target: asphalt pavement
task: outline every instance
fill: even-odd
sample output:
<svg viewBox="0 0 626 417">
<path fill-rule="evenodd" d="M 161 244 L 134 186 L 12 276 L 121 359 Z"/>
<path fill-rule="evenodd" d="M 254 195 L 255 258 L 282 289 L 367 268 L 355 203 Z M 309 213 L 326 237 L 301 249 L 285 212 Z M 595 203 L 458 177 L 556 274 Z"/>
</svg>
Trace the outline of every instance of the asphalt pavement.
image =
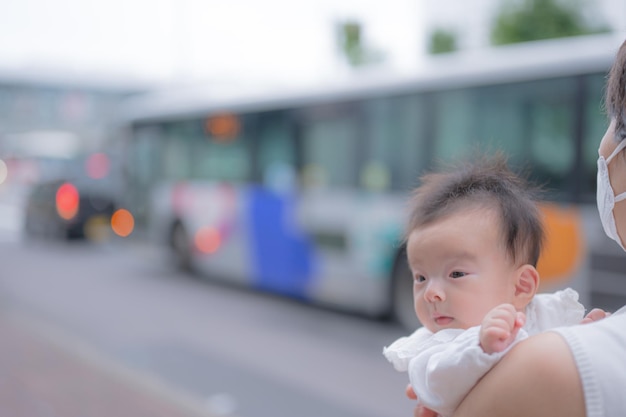
<svg viewBox="0 0 626 417">
<path fill-rule="evenodd" d="M 17 313 L 0 309 L 0 416 L 15 417 L 211 417 L 202 403 L 182 393 L 149 375 L 127 368 L 102 356 L 82 343 Z"/>
</svg>

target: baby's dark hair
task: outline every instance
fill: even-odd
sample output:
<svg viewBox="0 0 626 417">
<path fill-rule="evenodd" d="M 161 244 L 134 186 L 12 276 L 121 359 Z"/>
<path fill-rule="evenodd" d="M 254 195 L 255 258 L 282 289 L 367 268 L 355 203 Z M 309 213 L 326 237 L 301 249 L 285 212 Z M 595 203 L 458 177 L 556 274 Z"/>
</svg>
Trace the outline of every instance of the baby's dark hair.
<svg viewBox="0 0 626 417">
<path fill-rule="evenodd" d="M 528 264 L 536 266 L 544 241 L 544 231 L 541 213 L 537 205 L 538 188 L 533 188 L 526 180 L 512 172 L 508 167 L 506 157 L 499 153 L 493 156 L 483 156 L 471 163 L 456 164 L 452 169 L 426 174 L 421 179 L 421 185 L 415 190 L 411 203 L 406 238 L 414 230 L 460 211 L 470 208 L 483 208 L 495 210 L 500 220 L 500 229 L 507 254 L 515 265 Z"/>
</svg>

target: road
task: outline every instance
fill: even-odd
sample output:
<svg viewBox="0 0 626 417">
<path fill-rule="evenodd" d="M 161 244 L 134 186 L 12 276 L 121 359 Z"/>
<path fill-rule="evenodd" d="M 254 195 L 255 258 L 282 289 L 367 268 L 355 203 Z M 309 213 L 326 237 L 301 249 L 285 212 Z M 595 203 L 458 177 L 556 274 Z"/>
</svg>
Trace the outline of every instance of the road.
<svg viewBox="0 0 626 417">
<path fill-rule="evenodd" d="M 205 279 L 179 273 L 169 268 L 158 250 L 128 240 L 91 244 L 24 240 L 16 230 L 0 231 L 0 299 L 2 306 L 54 330 L 56 334 L 87 347 L 113 363 L 200 402 L 216 415 L 246 417 L 334 417 L 398 417 L 412 415 L 413 404 L 402 394 L 407 381 L 405 375 L 396 372 L 381 354 L 382 347 L 406 332 L 392 324 L 314 307 L 295 301 L 227 286 Z"/>
</svg>

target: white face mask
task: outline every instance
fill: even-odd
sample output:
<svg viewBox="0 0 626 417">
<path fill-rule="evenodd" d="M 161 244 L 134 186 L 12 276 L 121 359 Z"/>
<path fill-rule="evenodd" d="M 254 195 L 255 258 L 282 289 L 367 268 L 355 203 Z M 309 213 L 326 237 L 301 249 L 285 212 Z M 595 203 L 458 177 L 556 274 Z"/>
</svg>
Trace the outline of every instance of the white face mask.
<svg viewBox="0 0 626 417">
<path fill-rule="evenodd" d="M 616 197 L 611 186 L 608 171 L 608 164 L 622 149 L 626 148 L 626 140 L 622 140 L 606 161 L 603 156 L 599 157 L 597 162 L 598 166 L 597 179 L 597 204 L 602 225 L 607 236 L 618 243 L 622 249 L 626 251 L 626 249 L 622 243 L 617 231 L 613 211 L 615 203 L 626 199 L 626 192 L 620 194 Z"/>
</svg>

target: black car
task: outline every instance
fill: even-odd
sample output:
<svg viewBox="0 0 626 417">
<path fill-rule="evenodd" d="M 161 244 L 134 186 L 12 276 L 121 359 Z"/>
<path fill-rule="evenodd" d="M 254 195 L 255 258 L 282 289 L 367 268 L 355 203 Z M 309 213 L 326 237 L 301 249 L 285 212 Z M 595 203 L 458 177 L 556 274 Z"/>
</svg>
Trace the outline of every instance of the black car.
<svg viewBox="0 0 626 417">
<path fill-rule="evenodd" d="M 110 223 L 111 217 L 116 209 L 116 200 L 118 189 L 110 176 L 103 178 L 93 178 L 84 174 L 79 170 L 75 170 L 76 175 L 68 175 L 46 180 L 33 185 L 25 202 L 24 229 L 26 237 L 49 237 L 67 239 L 97 239 L 110 229 Z M 83 166 L 76 161 L 73 161 L 73 166 Z"/>
</svg>

